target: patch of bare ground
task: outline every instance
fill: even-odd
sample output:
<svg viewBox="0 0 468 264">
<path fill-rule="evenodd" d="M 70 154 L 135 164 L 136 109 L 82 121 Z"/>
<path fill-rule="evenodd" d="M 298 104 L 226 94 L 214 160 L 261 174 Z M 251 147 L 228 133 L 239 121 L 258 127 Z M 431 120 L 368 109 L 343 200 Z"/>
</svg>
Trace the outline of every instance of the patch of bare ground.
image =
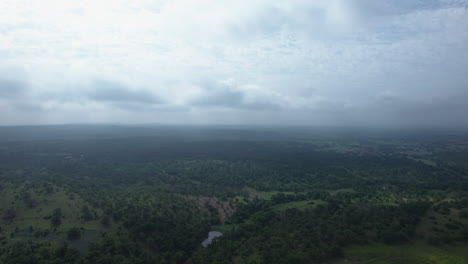
<svg viewBox="0 0 468 264">
<path fill-rule="evenodd" d="M 217 210 L 219 216 L 219 220 L 221 224 L 225 223 L 226 219 L 234 213 L 234 209 L 229 203 L 225 202 L 222 201 L 215 197 L 202 197 L 188 196 L 184 196 L 186 199 L 191 200 L 195 202 L 199 208 L 206 208 L 205 205 L 208 204 Z"/>
</svg>

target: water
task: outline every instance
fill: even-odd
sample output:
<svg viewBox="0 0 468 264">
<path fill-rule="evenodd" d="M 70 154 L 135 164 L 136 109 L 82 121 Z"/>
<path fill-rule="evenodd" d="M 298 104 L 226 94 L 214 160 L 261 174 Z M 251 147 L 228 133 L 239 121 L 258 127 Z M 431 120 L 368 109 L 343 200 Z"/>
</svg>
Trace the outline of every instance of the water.
<svg viewBox="0 0 468 264">
<path fill-rule="evenodd" d="M 219 237 L 223 235 L 221 232 L 215 231 L 210 231 L 208 234 L 208 238 L 206 239 L 201 243 L 204 248 L 205 246 L 205 248 L 212 243 L 214 238 Z"/>
</svg>

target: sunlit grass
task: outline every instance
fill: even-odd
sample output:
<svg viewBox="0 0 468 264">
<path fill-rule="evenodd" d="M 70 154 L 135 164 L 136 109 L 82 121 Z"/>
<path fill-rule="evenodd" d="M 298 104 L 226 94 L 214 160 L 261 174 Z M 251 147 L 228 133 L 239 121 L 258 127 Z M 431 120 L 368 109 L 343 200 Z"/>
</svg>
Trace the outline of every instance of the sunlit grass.
<svg viewBox="0 0 468 264">
<path fill-rule="evenodd" d="M 346 257 L 361 264 L 407 264 L 468 264 L 468 244 L 464 244 L 441 246 L 436 247 L 428 245 L 424 242 L 414 242 L 397 245 L 374 244 L 361 246 L 354 246 L 346 249 L 345 253 Z"/>
</svg>

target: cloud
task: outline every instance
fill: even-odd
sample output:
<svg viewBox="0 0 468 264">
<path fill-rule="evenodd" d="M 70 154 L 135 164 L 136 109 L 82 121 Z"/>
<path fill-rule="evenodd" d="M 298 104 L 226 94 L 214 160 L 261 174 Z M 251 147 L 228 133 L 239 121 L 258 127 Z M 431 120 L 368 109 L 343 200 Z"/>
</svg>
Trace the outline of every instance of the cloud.
<svg viewBox="0 0 468 264">
<path fill-rule="evenodd" d="M 281 106 L 281 102 L 274 100 L 277 98 L 272 98 L 272 95 L 258 87 L 254 85 L 237 85 L 233 79 L 216 82 L 206 82 L 201 85 L 200 93 L 189 100 L 189 105 L 197 107 L 219 107 L 232 108 L 242 110 L 278 110 Z"/>
<path fill-rule="evenodd" d="M 112 82 L 104 81 L 96 81 L 92 89 L 88 94 L 88 98 L 94 101 L 111 102 L 121 102 L 148 104 L 159 104 L 163 102 L 158 98 L 149 92 L 144 90 L 134 90 L 121 84 Z"/>
<path fill-rule="evenodd" d="M 5 80 L 1 80 L 0 78 L 0 97 L 4 99 L 7 98 L 13 98 L 17 97 L 22 94 L 25 90 L 25 87 L 23 83 L 17 81 Z"/>
<path fill-rule="evenodd" d="M 0 80 L 0 98 L 5 99 L 17 98 L 23 94 L 24 94 L 27 88 L 26 89 L 26 84 L 20 81 L 15 80 L 1 79 Z"/>
<path fill-rule="evenodd" d="M 4 0 L 0 2 L 0 63 L 25 74 L 0 70 L 0 103 L 9 113 L 0 117 L 0 124 L 51 122 L 85 122 L 86 117 L 95 122 L 170 122 L 191 123 L 214 122 L 259 123 L 336 124 L 354 123 L 364 125 L 435 123 L 442 126 L 468 125 L 460 116 L 468 111 L 468 107 L 458 101 L 467 90 L 468 48 L 468 2 L 463 0 L 409 0 L 405 1 L 341 0 L 302 0 L 280 1 L 259 0 L 237 1 L 191 0 L 152 1 L 144 0 L 60 1 Z"/>
<path fill-rule="evenodd" d="M 242 92 L 228 89 L 222 90 L 217 88 L 216 90 L 208 92 L 203 95 L 201 95 L 191 101 L 191 104 L 197 106 L 219 106 L 234 107 L 238 107 L 242 105 L 244 100 L 244 95 Z"/>
</svg>

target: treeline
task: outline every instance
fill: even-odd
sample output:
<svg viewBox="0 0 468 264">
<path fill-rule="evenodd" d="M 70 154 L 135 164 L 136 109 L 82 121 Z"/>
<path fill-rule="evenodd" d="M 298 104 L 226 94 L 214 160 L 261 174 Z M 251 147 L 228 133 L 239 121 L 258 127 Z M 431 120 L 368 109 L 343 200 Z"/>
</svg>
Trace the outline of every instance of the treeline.
<svg viewBox="0 0 468 264">
<path fill-rule="evenodd" d="M 103 227 L 98 236 L 85 252 L 78 252 L 68 243 L 44 242 L 50 233 L 34 228 L 39 238 L 30 240 L 19 238 L 0 230 L 0 263 L 227 263 L 231 262 L 260 263 L 314 263 L 341 256 L 343 248 L 348 245 L 373 242 L 396 243 L 413 239 L 417 225 L 428 210 L 449 217 L 455 208 L 461 217 L 466 218 L 468 183 L 466 168 L 449 164 L 433 167 L 406 158 L 392 151 L 373 155 L 350 153 L 320 152 L 312 145 L 302 142 L 283 142 L 193 139 L 189 140 L 165 140 L 153 137 L 132 138 L 20 142 L 5 143 L 0 150 L 0 192 L 4 183 L 19 190 L 17 200 L 31 210 L 39 206 L 32 190 L 38 190 L 43 195 L 52 195 L 58 187 L 70 197 L 77 196 L 87 204 L 79 208 L 79 220 L 83 222 L 96 221 Z M 219 212 L 212 206 L 194 202 L 199 197 L 214 197 L 230 205 L 237 210 L 225 221 L 234 227 L 208 249 L 201 249 L 200 245 L 213 223 L 219 223 Z M 432 230 L 427 238 L 432 244 L 440 238 L 446 243 L 465 239 L 466 224 L 461 220 L 454 219 L 448 223 L 443 222 L 444 230 Z M 61 226 L 66 212 L 60 208 L 54 208 L 46 217 L 52 231 Z M 2 209 L 2 221 L 6 224 L 13 224 L 18 215 L 11 204 Z M 66 241 L 78 241 L 84 231 L 74 225 L 66 230 Z M 277 209 L 294 202 L 304 202 L 304 209 Z M 268 200 L 259 198 L 261 190 L 278 192 Z M 446 237 L 447 229 L 457 235 Z"/>
<path fill-rule="evenodd" d="M 193 258 L 193 263 L 221 263 L 232 262 L 236 259 L 246 263 L 314 263 L 342 256 L 342 250 L 344 246 L 352 244 L 361 244 L 370 242 L 397 243 L 411 239 L 420 218 L 430 206 L 429 202 L 418 201 L 405 203 L 398 206 L 374 206 L 366 204 L 352 204 L 336 199 L 329 199 L 326 205 L 319 205 L 314 209 L 299 210 L 295 209 L 288 209 L 281 211 L 272 211 L 264 204 L 260 205 L 258 201 L 251 205 L 251 217 L 237 228 L 225 235 L 209 249 L 197 251 Z"/>
</svg>

